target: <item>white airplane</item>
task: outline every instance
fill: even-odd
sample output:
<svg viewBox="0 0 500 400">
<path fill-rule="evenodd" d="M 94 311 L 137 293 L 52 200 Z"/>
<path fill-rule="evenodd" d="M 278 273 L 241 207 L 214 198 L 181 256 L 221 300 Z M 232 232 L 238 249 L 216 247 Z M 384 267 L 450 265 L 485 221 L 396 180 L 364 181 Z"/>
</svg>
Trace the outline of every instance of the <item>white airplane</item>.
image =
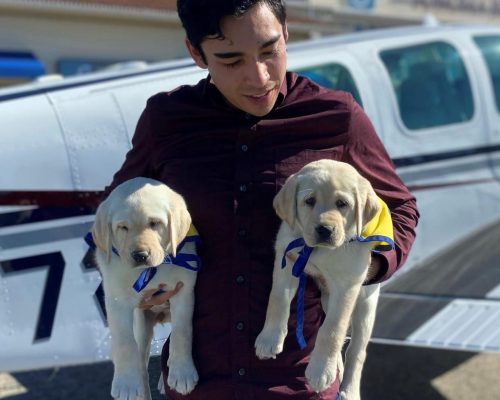
<svg viewBox="0 0 500 400">
<path fill-rule="evenodd" d="M 368 113 L 404 181 L 416 195 L 421 215 L 416 241 L 405 268 L 384 286 L 373 341 L 476 351 L 500 351 L 500 127 L 500 27 L 454 25 L 370 31 L 289 45 L 289 69 L 297 70 L 324 85 L 352 92 Z M 110 359 L 110 342 L 99 289 L 101 278 L 88 256 L 88 248 L 82 239 L 94 219 L 93 210 L 100 193 L 121 165 L 128 150 L 138 117 L 150 95 L 184 84 L 193 84 L 206 75 L 188 59 L 119 71 L 110 71 L 69 79 L 40 82 L 0 90 L 0 171 L 0 371 L 17 371 L 89 363 Z M 158 354 L 170 331 L 168 325 L 156 331 L 151 353 Z"/>
</svg>

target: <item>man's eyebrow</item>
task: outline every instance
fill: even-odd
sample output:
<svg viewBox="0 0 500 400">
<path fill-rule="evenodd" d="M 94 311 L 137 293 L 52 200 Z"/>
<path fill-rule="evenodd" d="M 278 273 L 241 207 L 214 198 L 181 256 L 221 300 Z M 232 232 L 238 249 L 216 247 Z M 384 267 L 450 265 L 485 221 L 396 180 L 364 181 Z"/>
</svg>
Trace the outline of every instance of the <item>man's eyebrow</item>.
<svg viewBox="0 0 500 400">
<path fill-rule="evenodd" d="M 214 53 L 214 56 L 218 58 L 224 59 L 228 59 L 233 58 L 240 57 L 244 54 L 241 52 L 225 52 L 221 53 Z M 281 35 L 279 34 L 264 43 L 260 46 L 260 49 L 263 49 L 275 43 L 280 39 Z"/>
</svg>

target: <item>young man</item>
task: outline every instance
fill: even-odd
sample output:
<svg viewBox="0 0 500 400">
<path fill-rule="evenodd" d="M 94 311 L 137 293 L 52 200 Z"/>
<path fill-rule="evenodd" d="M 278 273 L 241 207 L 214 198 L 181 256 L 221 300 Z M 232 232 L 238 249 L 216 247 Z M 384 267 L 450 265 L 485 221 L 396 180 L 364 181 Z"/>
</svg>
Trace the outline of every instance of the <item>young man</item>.
<svg viewBox="0 0 500 400">
<path fill-rule="evenodd" d="M 192 394 L 181 396 L 167 387 L 167 399 L 334 399 L 338 389 L 338 380 L 327 390 L 319 395 L 309 391 L 305 383 L 304 370 L 323 316 L 318 289 L 310 282 L 306 290 L 304 328 L 307 347 L 301 351 L 295 340 L 295 308 L 291 310 L 289 336 L 286 340 L 283 353 L 273 360 L 260 361 L 255 357 L 254 342 L 263 325 L 271 286 L 274 255 L 273 243 L 280 223 L 272 207 L 273 198 L 288 176 L 313 160 L 328 158 L 350 162 L 371 182 L 377 193 L 390 207 L 394 223 L 396 250 L 374 257 L 370 271 L 371 281 L 378 282 L 387 279 L 404 263 L 413 241 L 418 215 L 414 198 L 398 177 L 386 152 L 364 112 L 347 93 L 329 90 L 286 70 L 286 42 L 288 37 L 283 0 L 178 0 L 178 11 L 187 34 L 186 45 L 197 65 L 208 70 L 209 75 L 194 86 L 182 86 L 171 92 L 158 94 L 150 99 L 139 121 L 131 149 L 121 170 L 115 175 L 112 187 L 127 179 L 137 176 L 147 176 L 163 181 L 185 197 L 194 222 L 203 240 L 199 253 L 204 263 L 197 280 L 194 320 L 193 355 L 200 379 Z M 162 353 L 163 377 L 168 376 L 168 345 Z"/>
</svg>

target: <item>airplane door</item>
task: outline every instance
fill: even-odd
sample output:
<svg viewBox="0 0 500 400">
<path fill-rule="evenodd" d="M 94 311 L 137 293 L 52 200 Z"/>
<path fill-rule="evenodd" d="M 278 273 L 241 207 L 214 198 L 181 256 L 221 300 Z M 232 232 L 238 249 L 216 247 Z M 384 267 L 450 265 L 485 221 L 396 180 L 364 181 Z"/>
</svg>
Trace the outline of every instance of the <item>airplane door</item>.
<svg viewBox="0 0 500 400">
<path fill-rule="evenodd" d="M 500 183 L 500 35 L 477 35 L 472 38 L 477 49 L 478 57 L 475 59 L 477 71 L 485 71 L 478 76 L 483 89 L 481 92 L 483 96 L 485 107 L 484 106 L 485 119 L 489 122 L 488 130 L 491 142 L 490 151 L 491 166 L 494 172 L 495 177 Z"/>
<path fill-rule="evenodd" d="M 457 241 L 473 235 L 496 218 L 500 218 L 500 192 L 490 165 L 488 124 L 482 111 L 481 89 L 474 64 L 470 57 L 470 49 L 464 47 L 464 41 L 459 38 L 447 40 L 440 38 L 415 41 L 404 44 L 395 39 L 392 44 L 386 44 L 365 53 L 365 57 L 371 57 L 371 63 L 367 58 L 364 63 L 374 78 L 372 85 L 373 92 L 383 94 L 378 97 L 377 105 L 381 120 L 381 129 L 383 140 L 402 178 L 416 196 L 421 217 L 417 231 L 417 238 L 407 264 L 414 264 L 426 258 L 444 251 Z"/>
</svg>

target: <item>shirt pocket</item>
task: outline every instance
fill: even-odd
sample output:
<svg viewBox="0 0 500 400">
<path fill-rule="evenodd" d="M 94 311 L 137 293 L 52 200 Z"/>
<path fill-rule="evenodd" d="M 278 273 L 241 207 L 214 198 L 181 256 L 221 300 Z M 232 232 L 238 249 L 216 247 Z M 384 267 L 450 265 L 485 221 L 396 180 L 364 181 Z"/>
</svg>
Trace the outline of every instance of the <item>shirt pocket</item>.
<svg viewBox="0 0 500 400">
<path fill-rule="evenodd" d="M 276 193 L 280 190 L 289 176 L 297 172 L 308 163 L 323 159 L 340 160 L 343 150 L 343 146 L 338 146 L 334 148 L 320 149 L 288 148 L 275 150 L 275 174 L 276 178 L 275 182 L 276 186 Z"/>
</svg>

